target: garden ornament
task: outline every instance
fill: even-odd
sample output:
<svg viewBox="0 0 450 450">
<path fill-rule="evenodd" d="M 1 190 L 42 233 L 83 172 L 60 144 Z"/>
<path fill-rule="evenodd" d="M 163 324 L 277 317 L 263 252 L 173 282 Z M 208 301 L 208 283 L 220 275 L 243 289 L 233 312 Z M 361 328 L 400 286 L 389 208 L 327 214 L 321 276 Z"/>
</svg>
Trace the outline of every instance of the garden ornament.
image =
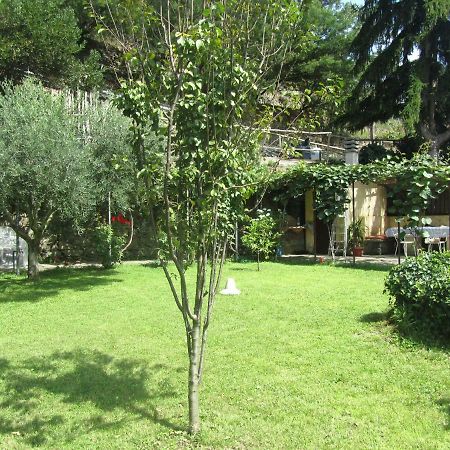
<svg viewBox="0 0 450 450">
<path fill-rule="evenodd" d="M 224 295 L 239 295 L 241 290 L 237 289 L 235 281 L 233 278 L 228 278 L 226 284 L 225 289 L 221 290 L 220 293 Z"/>
</svg>

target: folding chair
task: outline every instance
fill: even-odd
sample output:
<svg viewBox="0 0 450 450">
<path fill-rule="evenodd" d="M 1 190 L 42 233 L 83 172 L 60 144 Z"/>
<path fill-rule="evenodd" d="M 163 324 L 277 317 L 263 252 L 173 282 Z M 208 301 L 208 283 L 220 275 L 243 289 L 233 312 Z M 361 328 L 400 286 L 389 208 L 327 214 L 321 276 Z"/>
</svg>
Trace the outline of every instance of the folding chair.
<svg viewBox="0 0 450 450">
<path fill-rule="evenodd" d="M 446 236 L 442 237 L 440 237 L 439 248 L 440 251 L 443 252 L 447 249 L 448 249 L 448 237 Z"/>
<path fill-rule="evenodd" d="M 436 245 L 438 246 L 439 252 L 440 250 L 440 238 L 431 237 L 427 237 L 424 241 L 427 246 L 427 251 L 430 252 L 433 250 L 433 246 Z"/>
<path fill-rule="evenodd" d="M 408 246 L 411 245 L 414 249 L 414 253 L 417 257 L 417 249 L 416 240 L 413 234 L 406 233 L 402 241 L 399 242 L 404 245 L 403 246 L 405 257 L 409 256 L 408 255 Z"/>
</svg>

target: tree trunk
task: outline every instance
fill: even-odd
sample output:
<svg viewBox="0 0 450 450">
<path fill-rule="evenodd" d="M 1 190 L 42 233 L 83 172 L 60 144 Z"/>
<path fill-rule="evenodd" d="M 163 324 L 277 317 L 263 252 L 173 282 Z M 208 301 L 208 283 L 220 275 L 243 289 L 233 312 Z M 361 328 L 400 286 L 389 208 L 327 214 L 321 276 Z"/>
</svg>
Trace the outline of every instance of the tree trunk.
<svg viewBox="0 0 450 450">
<path fill-rule="evenodd" d="M 438 159 L 439 152 L 438 143 L 436 139 L 431 140 L 431 144 L 429 154 L 432 158 L 437 159 Z"/>
<path fill-rule="evenodd" d="M 260 254 L 261 253 L 257 252 L 257 270 L 260 271 Z"/>
<path fill-rule="evenodd" d="M 40 246 L 38 241 L 34 240 L 27 241 L 28 247 L 28 269 L 27 273 L 29 279 L 34 279 L 38 278 L 39 274 L 39 265 L 38 261 Z"/>
<path fill-rule="evenodd" d="M 192 328 L 191 351 L 189 356 L 190 362 L 189 368 L 188 391 L 189 415 L 189 434 L 195 434 L 200 431 L 199 397 L 199 361 L 201 344 L 200 339 L 200 321 L 195 321 Z"/>
<path fill-rule="evenodd" d="M 371 143 L 373 143 L 375 138 L 375 125 L 373 122 L 369 127 L 370 139 Z"/>
<path fill-rule="evenodd" d="M 441 133 L 436 135 L 432 142 L 431 150 L 431 154 L 434 158 L 438 158 L 439 156 L 439 150 L 446 142 L 450 140 L 450 128 L 447 129 L 447 130 Z"/>
<path fill-rule="evenodd" d="M 441 146 L 450 140 L 450 128 L 443 132 L 438 134 L 433 134 L 428 127 L 423 123 L 420 128 L 421 133 L 424 138 L 430 142 L 430 150 L 429 152 L 430 156 L 437 159 L 439 155 L 439 150 Z"/>
<path fill-rule="evenodd" d="M 421 53 L 424 55 L 424 63 L 423 67 L 425 70 L 423 74 L 425 87 L 422 92 L 422 101 L 426 113 L 425 116 L 425 121 L 420 122 L 420 130 L 423 137 L 430 142 L 431 146 L 430 147 L 429 155 L 435 159 L 439 159 L 439 148 L 450 139 L 450 128 L 447 128 L 444 132 L 438 133 L 436 119 L 436 86 L 437 80 L 436 76 L 433 77 L 433 67 L 436 55 L 433 53 L 432 48 L 431 35 L 425 38 Z"/>
</svg>

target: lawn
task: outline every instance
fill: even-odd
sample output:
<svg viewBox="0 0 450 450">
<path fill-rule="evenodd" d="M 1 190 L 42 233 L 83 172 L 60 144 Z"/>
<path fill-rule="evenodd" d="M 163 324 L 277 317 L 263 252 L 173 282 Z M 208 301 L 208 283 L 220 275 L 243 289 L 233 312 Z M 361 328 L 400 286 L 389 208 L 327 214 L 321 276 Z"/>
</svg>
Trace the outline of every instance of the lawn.
<svg viewBox="0 0 450 450">
<path fill-rule="evenodd" d="M 8 276 L 0 278 L 0 449 L 40 446 L 49 448 L 130 449 L 205 447 L 239 449 L 312 449 L 327 448 L 450 449 L 450 360 L 448 351 L 401 342 L 382 318 L 389 299 L 382 293 L 385 271 L 320 265 L 290 265 L 264 263 L 259 273 L 254 263 L 234 264 L 226 265 L 225 276 L 233 276 L 242 292 L 238 297 L 218 297 L 211 330 L 201 400 L 203 431 L 194 441 L 184 432 L 187 423 L 186 386 L 187 362 L 182 323 L 159 268 L 125 265 L 115 270 L 59 270 L 45 273 L 36 284 Z"/>
</svg>

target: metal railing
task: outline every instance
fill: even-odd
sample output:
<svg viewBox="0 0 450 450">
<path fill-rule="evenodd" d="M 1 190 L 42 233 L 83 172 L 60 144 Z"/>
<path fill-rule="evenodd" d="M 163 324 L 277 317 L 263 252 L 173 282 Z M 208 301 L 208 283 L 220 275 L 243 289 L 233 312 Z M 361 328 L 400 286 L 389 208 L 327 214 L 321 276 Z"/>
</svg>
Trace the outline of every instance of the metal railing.
<svg viewBox="0 0 450 450">
<path fill-rule="evenodd" d="M 311 132 L 292 130 L 275 129 L 271 128 L 266 131 L 266 136 L 262 143 L 262 153 L 263 157 L 279 158 L 284 159 L 310 159 L 327 161 L 332 159 L 337 160 L 344 160 L 344 148 L 342 144 L 342 137 L 333 135 L 331 132 Z"/>
</svg>

